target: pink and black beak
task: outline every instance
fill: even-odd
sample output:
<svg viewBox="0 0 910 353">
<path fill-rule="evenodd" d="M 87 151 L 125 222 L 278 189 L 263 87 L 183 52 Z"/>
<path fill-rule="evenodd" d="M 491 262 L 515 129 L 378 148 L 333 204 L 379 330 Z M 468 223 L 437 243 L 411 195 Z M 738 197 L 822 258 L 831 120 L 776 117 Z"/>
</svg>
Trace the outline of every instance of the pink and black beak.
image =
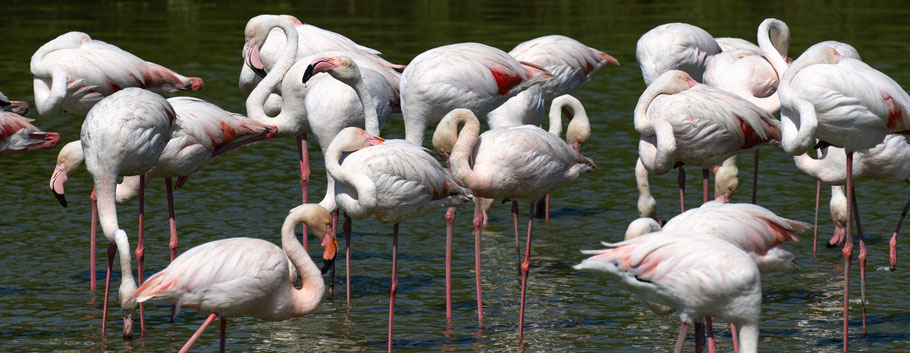
<svg viewBox="0 0 910 353">
<path fill-rule="evenodd" d="M 338 66 L 337 59 L 328 57 L 320 57 L 313 60 L 307 67 L 302 78 L 302 83 L 306 84 L 305 83 L 312 77 L 316 74 L 333 70 Z"/>
<path fill-rule="evenodd" d="M 259 49 L 257 44 L 256 44 L 251 40 L 246 43 L 244 47 L 245 55 L 245 64 L 255 72 L 260 78 L 264 78 L 267 74 L 262 64 Z"/>
<path fill-rule="evenodd" d="M 65 164 L 61 163 L 62 164 L 58 164 L 54 171 L 50 180 L 50 188 L 52 192 L 60 204 L 65 208 L 67 207 L 67 202 L 64 195 L 64 186 L 68 178 L 68 176 L 65 170 Z"/>
<path fill-rule="evenodd" d="M 322 239 L 322 244 L 321 244 L 324 249 L 324 254 L 323 256 L 324 264 L 321 270 L 322 275 L 326 273 L 333 267 L 335 262 L 335 258 L 337 254 L 337 242 L 333 227 L 326 227 L 326 232 Z"/>
</svg>

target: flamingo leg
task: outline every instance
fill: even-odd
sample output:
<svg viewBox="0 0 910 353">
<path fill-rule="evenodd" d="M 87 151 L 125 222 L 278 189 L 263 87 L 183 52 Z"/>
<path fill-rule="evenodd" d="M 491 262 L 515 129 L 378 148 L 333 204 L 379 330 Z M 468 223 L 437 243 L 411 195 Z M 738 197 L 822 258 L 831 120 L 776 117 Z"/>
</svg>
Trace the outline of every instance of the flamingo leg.
<svg viewBox="0 0 910 353">
<path fill-rule="evenodd" d="M 685 341 L 689 327 L 689 324 L 685 322 L 681 324 L 679 333 L 677 341 L 675 346 L 674 353 L 681 353 L 682 351 L 683 345 Z"/>
<path fill-rule="evenodd" d="M 138 237 L 137 246 L 135 253 L 137 261 L 138 273 L 138 285 L 142 285 L 144 276 L 143 274 L 144 254 L 145 250 L 144 239 L 144 199 L 145 175 L 140 175 L 139 198 L 139 206 Z M 144 323 L 144 303 L 139 303 L 140 321 L 140 326 L 141 334 L 144 335 L 145 326 Z"/>
<path fill-rule="evenodd" d="M 519 209 L 517 201 L 513 200 L 512 203 L 511 212 L 513 219 L 514 230 L 515 236 L 517 273 L 519 280 L 521 277 L 521 256 L 519 235 L 518 222 L 518 213 Z"/>
<path fill-rule="evenodd" d="M 452 247 L 454 223 L 456 212 L 456 207 L 451 207 L 446 210 L 445 217 L 447 230 L 446 235 L 445 275 L 446 297 L 446 316 L 449 329 L 452 327 L 452 313 L 451 290 L 451 277 Z"/>
<path fill-rule="evenodd" d="M 867 255 L 864 238 L 864 234 L 861 227 L 860 216 L 855 195 L 855 190 L 853 190 L 854 198 L 853 196 L 852 205 L 857 229 L 857 233 L 859 240 L 860 250 L 858 256 L 858 260 L 860 265 L 861 279 L 861 298 L 862 316 L 863 332 L 866 333 L 866 311 L 865 288 L 865 266 Z"/>
<path fill-rule="evenodd" d="M 757 204 L 757 191 L 759 163 L 759 156 L 760 152 L 757 146 L 754 151 L 754 170 L 753 181 L 752 200 L 752 204 Z"/>
<path fill-rule="evenodd" d="M 197 330 L 191 337 L 183 346 L 178 353 L 184 353 L 189 351 L 192 346 L 201 335 L 204 330 L 211 324 L 218 315 L 217 313 L 211 313 Z"/>
<path fill-rule="evenodd" d="M 547 222 L 548 223 L 550 219 L 550 194 L 547 194 L 545 197 L 545 222 Z"/>
<path fill-rule="evenodd" d="M 393 227 L 393 236 L 392 259 L 392 274 L 390 290 L 389 311 L 388 340 L 388 351 L 391 352 L 393 345 L 393 326 L 394 310 L 395 298 L 397 293 L 398 279 L 397 273 L 398 269 L 397 259 L 398 247 L 398 224 L 396 223 Z"/>
<path fill-rule="evenodd" d="M 300 182 L 302 194 L 302 200 L 305 205 L 308 201 L 308 191 L 311 172 L 309 162 L 307 136 L 305 132 L 297 137 L 297 142 L 300 164 L 301 175 Z M 302 224 L 302 230 L 303 238 L 302 242 L 304 247 L 308 252 L 308 237 L 306 224 Z"/>
<path fill-rule="evenodd" d="M 678 168 L 678 174 L 677 181 L 679 186 L 680 194 L 680 206 L 681 212 L 685 212 L 685 181 L 686 177 L 685 172 L 683 166 L 680 165 Z"/>
<path fill-rule="evenodd" d="M 892 271 L 896 270 L 897 258 L 897 238 L 904 219 L 907 213 L 910 208 L 910 197 L 904 207 L 904 208 L 901 216 L 898 221 L 895 231 L 891 238 L 889 242 L 889 252 L 890 270 Z M 910 185 L 910 178 L 904 180 Z"/>
<path fill-rule="evenodd" d="M 708 353 L 716 353 L 716 349 L 714 337 L 713 332 L 712 320 L 710 316 L 705 316 L 705 328 L 707 337 Z"/>
<path fill-rule="evenodd" d="M 531 245 L 531 239 L 533 223 L 534 209 L 535 203 L 530 202 L 530 208 L 529 217 L 527 238 L 524 261 L 521 266 L 522 279 L 519 323 L 519 340 L 521 340 L 523 336 L 523 329 L 526 295 L 526 291 L 530 265 Z"/>
<path fill-rule="evenodd" d="M 350 263 L 351 253 L 350 243 L 351 233 L 351 224 L 352 220 L 346 213 L 344 217 L 343 229 L 345 233 L 345 250 L 346 280 L 346 298 L 348 306 L 350 306 L 351 298 L 351 285 L 350 281 L 351 271 Z"/>
<path fill-rule="evenodd" d="M 91 194 L 91 215 L 92 213 L 90 236 L 90 289 L 93 293 L 96 289 L 96 243 L 97 235 L 98 217 L 97 200 L 94 189 Z"/>
<path fill-rule="evenodd" d="M 852 207 L 847 206 L 847 214 L 845 230 L 846 242 L 842 252 L 842 256 L 844 260 L 844 293 L 843 316 L 843 351 L 848 353 L 848 345 L 849 287 L 849 281 L 850 267 L 853 249 L 853 245 L 851 223 L 851 219 Z M 853 151 L 846 151 L 846 197 L 848 205 L 852 205 L 853 191 L 853 178 L 852 174 L 853 158 Z"/>
<path fill-rule="evenodd" d="M 222 317 L 221 316 L 220 323 L 220 347 L 219 351 L 220 353 L 224 353 L 225 351 L 226 335 L 226 318 Z"/>
<path fill-rule="evenodd" d="M 177 233 L 173 197 L 172 178 L 165 178 L 166 193 L 167 197 L 169 218 L 170 236 L 169 248 L 170 254 L 170 261 L 172 262 L 176 257 L 178 242 L 178 237 Z"/>
<path fill-rule="evenodd" d="M 707 169 L 702 169 L 703 178 L 702 182 L 703 190 L 703 203 L 704 203 L 708 202 L 709 198 L 709 170 Z"/>
<path fill-rule="evenodd" d="M 703 353 L 705 330 L 704 323 L 699 323 L 697 322 L 694 324 L 695 328 L 695 353 Z"/>
<path fill-rule="evenodd" d="M 734 324 L 730 323 L 730 327 L 732 338 L 734 349 L 734 353 L 739 353 L 739 338 L 736 326 Z"/>
<path fill-rule="evenodd" d="M 105 334 L 106 328 L 108 308 L 108 303 L 110 287 L 112 268 L 114 259 L 117 249 L 116 245 L 113 242 L 109 244 L 107 252 L 108 256 L 107 274 L 105 281 L 105 291 L 103 304 L 102 325 L 102 331 L 101 336 L 103 340 Z"/>
<path fill-rule="evenodd" d="M 820 201 L 821 180 L 817 180 L 816 190 L 815 207 L 814 223 L 813 232 L 813 257 L 816 257 L 817 240 L 818 228 L 818 214 Z"/>
<path fill-rule="evenodd" d="M 482 205 L 479 198 L 475 198 L 475 210 L 473 223 L 475 235 L 475 270 L 476 290 L 478 313 L 478 323 L 479 327 L 483 328 L 484 324 L 483 305 L 481 283 L 481 243 L 482 229 L 485 219 Z"/>
<path fill-rule="evenodd" d="M 333 235 L 337 234 L 337 227 L 338 215 L 339 211 L 337 209 L 331 213 L 332 216 L 331 231 Z M 330 278 L 329 293 L 334 293 L 335 275 L 336 266 L 333 264 L 330 274 Z"/>
</svg>

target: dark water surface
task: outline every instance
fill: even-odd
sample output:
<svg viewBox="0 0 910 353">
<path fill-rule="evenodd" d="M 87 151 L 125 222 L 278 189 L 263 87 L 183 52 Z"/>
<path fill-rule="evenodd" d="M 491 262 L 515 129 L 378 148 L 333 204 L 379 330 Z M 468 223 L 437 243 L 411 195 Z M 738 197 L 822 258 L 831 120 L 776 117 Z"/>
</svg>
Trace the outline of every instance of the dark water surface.
<svg viewBox="0 0 910 353">
<path fill-rule="evenodd" d="M 554 193 L 552 222 L 536 224 L 524 345 L 517 345 L 518 285 L 508 206 L 495 206 L 485 235 L 483 256 L 487 327 L 481 332 L 476 323 L 470 207 L 459 208 L 455 240 L 454 327 L 447 331 L 444 307 L 444 211 L 401 224 L 400 283 L 396 316 L 396 349 L 402 351 L 585 351 L 662 352 L 671 350 L 678 323 L 676 316 L 657 317 L 617 286 L 570 268 L 583 258 L 578 250 L 596 248 L 602 240 L 618 240 L 637 212 L 633 172 L 638 136 L 632 128 L 632 110 L 644 86 L 634 55 L 636 38 L 657 24 L 678 21 L 696 24 L 716 36 L 740 37 L 754 41 L 757 25 L 767 16 L 787 21 L 792 31 L 791 57 L 818 41 L 833 39 L 854 44 L 866 62 L 886 73 L 906 88 L 910 87 L 910 59 L 905 52 L 910 35 L 910 8 L 904 2 L 800 1 L 653 3 L 590 1 L 395 1 L 276 2 L 232 3 L 213 1 L 104 1 L 90 4 L 60 1 L 6 1 L 0 8 L 4 38 L 0 53 L 0 89 L 11 98 L 33 101 L 29 58 L 40 45 L 65 31 L 78 30 L 183 73 L 205 78 L 205 90 L 192 94 L 232 111 L 244 112 L 244 98 L 237 89 L 245 22 L 260 13 L 288 13 L 382 51 L 390 61 L 405 64 L 425 49 L 456 42 L 477 41 L 509 51 L 517 42 L 552 33 L 566 34 L 616 57 L 623 65 L 604 68 L 576 94 L 590 113 L 594 134 L 584 153 L 596 161 L 599 169 Z M 0 158 L 0 351 L 170 351 L 178 349 L 202 320 L 204 315 L 185 309 L 173 324 L 168 322 L 168 306 L 148 306 L 145 336 L 126 341 L 119 337 L 120 313 L 114 309 L 106 340 L 100 341 L 101 292 L 89 293 L 88 248 L 90 174 L 84 171 L 73 176 L 67 187 L 71 207 L 61 208 L 46 187 L 59 148 Z M 181 250 L 223 237 L 254 236 L 277 242 L 286 211 L 300 203 L 294 140 L 277 138 L 215 159 L 175 194 Z M 314 314 L 279 324 L 244 318 L 230 319 L 228 348 L 232 351 L 377 351 L 385 349 L 392 226 L 369 220 L 353 224 L 353 304 L 346 306 L 343 289 L 326 297 Z M 840 250 L 820 247 L 817 259 L 812 257 L 811 233 L 792 247 L 801 268 L 796 274 L 765 274 L 761 350 L 790 352 L 839 350 L 843 281 Z M 851 303 L 851 348 L 858 351 L 903 351 L 910 345 L 910 278 L 904 261 L 896 273 L 877 269 L 886 266 L 888 240 L 909 187 L 902 182 L 860 182 L 857 190 L 869 247 L 868 335 L 859 327 L 859 302 Z M 759 203 L 784 216 L 812 222 L 814 181 L 798 171 L 782 150 L 763 149 Z M 154 179 L 147 193 L 147 276 L 166 266 L 168 230 L 163 183 Z M 678 206 L 674 176 L 666 175 L 650 179 L 662 219 L 671 217 Z M 35 122 L 47 131 L 60 131 L 65 143 L 78 138 L 82 118 L 61 113 Z M 312 143 L 314 167 L 313 198 L 318 200 L 325 191 L 321 152 Z M 120 206 L 120 221 L 135 247 L 136 203 Z M 195 348 L 199 351 L 217 350 L 217 329 L 210 328 Z M 827 188 L 820 211 L 821 233 L 826 238 L 834 229 L 827 212 Z M 395 138 L 404 136 L 399 114 L 391 118 L 382 134 Z M 751 185 L 751 157 L 741 158 L 740 185 Z M 103 277 L 105 241 L 99 241 L 98 276 Z M 910 260 L 910 246 L 903 240 L 898 258 Z M 722 351 L 731 351 L 726 329 L 719 338 Z M 697 171 L 691 170 L 689 190 L 698 190 Z M 749 191 L 740 190 L 733 199 L 748 202 Z M 688 202 L 697 205 L 701 196 L 692 191 Z M 339 278 L 344 275 L 343 256 L 339 256 Z"/>
</svg>

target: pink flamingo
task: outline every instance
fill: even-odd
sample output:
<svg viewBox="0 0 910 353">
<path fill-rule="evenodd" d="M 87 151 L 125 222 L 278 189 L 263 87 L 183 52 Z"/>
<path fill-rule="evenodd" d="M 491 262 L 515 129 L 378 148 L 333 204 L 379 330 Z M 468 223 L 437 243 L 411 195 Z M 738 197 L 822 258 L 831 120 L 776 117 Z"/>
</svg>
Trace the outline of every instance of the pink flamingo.
<svg viewBox="0 0 910 353">
<path fill-rule="evenodd" d="M 444 115 L 457 108 L 466 108 L 478 115 L 484 116 L 516 94 L 545 78 L 553 77 L 538 65 L 519 61 L 501 50 L 480 43 L 459 43 L 439 47 L 423 52 L 412 60 L 402 73 L 401 88 L 402 113 L 405 124 L 406 140 L 422 146 L 426 129 L 438 123 Z"/>
<path fill-rule="evenodd" d="M 8 111 L 16 114 L 23 115 L 27 114 L 29 107 L 28 103 L 25 101 L 15 101 L 11 100 L 0 91 L 0 107 L 4 111 Z"/>
<path fill-rule="evenodd" d="M 649 86 L 641 96 L 635 109 L 635 129 L 642 134 L 639 145 L 639 154 L 642 163 L 648 173 L 663 174 L 681 162 L 703 167 L 703 200 L 707 202 L 708 189 L 707 185 L 708 169 L 741 151 L 780 138 L 779 122 L 766 111 L 731 93 L 708 86 L 699 84 L 683 71 L 673 70 L 663 74 Z M 684 173 L 681 168 L 679 178 L 681 208 L 684 212 Z"/>
<path fill-rule="evenodd" d="M 479 123 L 475 115 L 468 109 L 455 109 L 444 117 L 433 136 L 434 146 L 441 156 L 450 153 L 448 160 L 453 174 L 478 197 L 497 199 L 503 198 L 535 201 L 565 183 L 575 179 L 580 174 L 594 169 L 594 162 L 583 156 L 558 137 L 536 126 L 528 125 L 499 128 L 479 134 Z M 480 242 L 483 220 L 483 214 L 479 205 L 475 209 L 475 258 L 478 313 L 479 325 L 483 326 L 482 292 L 480 286 L 481 263 Z M 521 265 L 522 289 L 519 319 L 519 338 L 523 337 L 523 325 L 526 287 L 530 263 L 531 238 L 534 204 L 530 203 L 529 224 L 524 261 Z M 459 124 L 465 124 L 459 133 L 457 128 Z"/>
<path fill-rule="evenodd" d="M 315 310 L 324 295 L 325 286 L 319 269 L 296 239 L 294 229 L 298 223 L 304 222 L 322 242 L 324 263 L 323 272 L 329 268 L 334 261 L 337 245 L 331 230 L 331 217 L 327 211 L 315 204 L 303 204 L 289 211 L 281 230 L 281 249 L 271 242 L 257 238 L 239 237 L 213 241 L 194 247 L 177 257 L 168 267 L 152 276 L 129 297 L 129 301 L 142 303 L 151 300 L 160 300 L 174 305 L 188 307 L 211 314 L 179 352 L 186 352 L 211 322 L 217 317 L 221 316 L 221 330 L 220 351 L 225 352 L 226 318 L 234 316 L 250 316 L 269 321 L 281 321 L 303 316 Z M 302 281 L 302 289 L 296 289 L 293 284 L 298 273 Z"/>
<path fill-rule="evenodd" d="M 608 278 L 619 283 L 626 289 L 640 296 L 647 303 L 654 303 L 678 312 L 682 323 L 674 352 L 680 353 L 690 325 L 704 321 L 709 316 L 730 322 L 738 328 L 738 340 L 740 352 L 747 353 L 757 352 L 761 306 L 761 284 L 759 271 L 752 259 L 740 249 L 725 241 L 696 232 L 663 231 L 613 244 L 603 243 L 611 249 L 582 252 L 595 255 L 574 266 L 578 270 L 588 271 Z M 697 352 L 702 346 L 702 339 L 697 324 L 696 329 L 696 342 Z"/>
<path fill-rule="evenodd" d="M 18 153 L 28 151 L 55 147 L 59 142 L 60 138 L 59 134 L 54 132 L 44 132 L 30 123 L 34 120 L 27 118 L 13 112 L 0 111 L 0 157 L 7 156 Z"/>
<path fill-rule="evenodd" d="M 82 127 L 81 141 L 86 167 L 93 177 L 97 195 L 98 213 L 104 235 L 111 243 L 108 249 L 108 262 L 102 328 L 102 336 L 106 325 L 107 302 L 114 254 L 119 251 L 122 278 L 119 293 L 124 319 L 123 336 L 132 337 L 132 316 L 137 304 L 129 299 L 136 289 L 136 282 L 132 276 L 129 243 L 126 233 L 118 225 L 115 200 L 116 179 L 121 175 L 142 175 L 153 168 L 171 136 L 172 124 L 176 116 L 170 104 L 162 97 L 152 92 L 137 88 L 125 88 L 101 100 L 88 113 Z M 141 285 L 142 277 L 143 238 L 140 231 L 139 244 L 136 251 L 139 264 L 139 280 Z M 140 178 L 140 190 L 145 185 Z M 140 213 L 140 230 L 142 220 Z"/>
<path fill-rule="evenodd" d="M 355 127 L 350 127 L 341 131 L 325 153 L 327 171 L 335 181 L 335 200 L 339 209 L 354 219 L 364 219 L 370 217 L 393 224 L 392 279 L 390 293 L 388 350 L 393 350 L 392 334 L 395 298 L 397 290 L 397 255 L 398 223 L 404 220 L 422 216 L 439 207 L 452 207 L 465 203 L 473 198 L 471 191 L 457 183 L 451 174 L 421 147 L 404 140 L 384 140 Z M 317 67 L 333 65 L 333 62 L 320 62 Z M 340 163 L 342 153 L 350 152 Z"/>
<path fill-rule="evenodd" d="M 113 45 L 90 38 L 86 33 L 73 31 L 63 34 L 43 45 L 32 55 L 30 67 L 34 77 L 34 89 L 36 104 L 40 116 L 52 115 L 62 109 L 73 114 L 84 115 L 101 99 L 127 87 L 135 87 L 152 89 L 197 91 L 203 87 L 203 79 L 195 77 L 185 77 L 163 66 L 146 61 Z"/>
<path fill-rule="evenodd" d="M 891 78 L 857 59 L 842 56 L 830 46 L 813 46 L 801 55 L 783 75 L 779 89 L 782 106 L 782 146 L 786 152 L 795 155 L 804 153 L 811 148 L 817 138 L 827 144 L 845 148 L 846 194 L 847 205 L 853 204 L 853 152 L 870 148 L 880 144 L 889 133 L 906 131 L 910 125 L 910 114 L 906 114 L 910 106 L 910 96 Z M 852 207 L 848 207 L 845 231 L 847 239 L 843 251 L 845 284 L 843 350 L 848 350 L 848 307 L 849 271 L 853 248 L 850 217 Z M 858 232 L 860 240 L 859 260 L 862 274 L 866 256 L 863 234 Z"/>
<path fill-rule="evenodd" d="M 653 28 L 640 37 L 636 46 L 636 58 L 641 68 L 645 84 L 649 85 L 666 71 L 675 70 L 685 71 L 699 82 L 703 82 L 702 78 L 709 57 L 720 52 L 721 48 L 711 35 L 701 28 L 685 23 L 668 23 Z"/>
<path fill-rule="evenodd" d="M 167 195 L 171 238 L 169 243 L 170 259 L 175 259 L 178 241 L 173 200 L 172 178 L 177 176 L 177 187 L 181 186 L 189 176 L 204 167 L 211 159 L 220 154 L 275 135 L 277 129 L 249 119 L 241 115 L 226 111 L 215 105 L 199 99 L 190 97 L 174 97 L 167 100 L 176 114 L 172 136 L 154 167 L 144 174 L 145 178 L 164 177 Z M 50 180 L 50 188 L 62 206 L 67 207 L 64 188 L 69 176 L 83 163 L 84 155 L 80 141 L 74 141 L 64 146 L 58 154 L 56 166 Z M 134 199 L 140 194 L 140 176 L 126 176 L 116 189 L 116 203 L 124 203 Z M 97 211 L 93 200 L 93 217 L 91 235 L 91 273 L 95 273 L 94 268 L 94 248 L 97 223 L 95 221 Z M 94 276 L 92 276 L 91 289 L 95 288 Z"/>
</svg>

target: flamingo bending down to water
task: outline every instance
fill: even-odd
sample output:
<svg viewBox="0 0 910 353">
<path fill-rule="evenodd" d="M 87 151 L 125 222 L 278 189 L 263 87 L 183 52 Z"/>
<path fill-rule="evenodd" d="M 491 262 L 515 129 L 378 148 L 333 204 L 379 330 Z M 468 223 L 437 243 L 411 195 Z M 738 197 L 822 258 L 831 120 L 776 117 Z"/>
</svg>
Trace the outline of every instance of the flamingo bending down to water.
<svg viewBox="0 0 910 353">
<path fill-rule="evenodd" d="M 27 114 L 29 107 L 28 102 L 24 101 L 15 101 L 11 100 L 0 91 L 0 107 L 4 111 L 8 111 L 16 114 L 23 115 Z"/>
<path fill-rule="evenodd" d="M 522 288 L 519 322 L 519 338 L 523 332 L 525 294 L 530 263 L 531 237 L 534 206 L 533 202 L 560 186 L 574 179 L 584 172 L 591 172 L 595 167 L 593 161 L 583 156 L 560 138 L 536 126 L 526 125 L 493 129 L 480 135 L 479 121 L 471 111 L 466 109 L 455 109 L 444 117 L 434 133 L 433 143 L 439 155 L 449 155 L 448 159 L 453 174 L 478 197 L 491 198 L 525 199 L 531 202 L 524 262 L 521 264 Z M 483 325 L 482 293 L 480 286 L 480 242 L 483 220 L 483 214 L 479 205 L 475 209 L 475 258 L 478 314 L 479 324 Z M 457 128 L 459 124 L 465 124 L 459 133 Z"/>
<path fill-rule="evenodd" d="M 780 123 L 766 111 L 732 93 L 695 82 L 690 75 L 681 71 L 673 70 L 664 73 L 647 88 L 637 103 L 634 114 L 635 129 L 641 134 L 639 153 L 642 164 L 648 173 L 664 174 L 674 166 L 680 166 L 680 198 L 682 211 L 684 211 L 684 175 L 679 162 L 703 167 L 703 198 L 706 203 L 708 194 L 707 183 L 708 169 L 739 152 L 773 140 L 780 140 Z"/>
<path fill-rule="evenodd" d="M 203 168 L 211 159 L 220 154 L 275 135 L 277 129 L 252 120 L 240 115 L 226 111 L 215 105 L 199 99 L 190 97 L 173 97 L 168 100 L 176 115 L 172 136 L 154 167 L 144 174 L 145 178 L 165 177 L 171 236 L 169 247 L 171 261 L 176 257 L 177 241 L 176 226 L 172 190 L 172 178 L 177 176 L 177 187 L 181 186 L 188 176 Z M 65 145 L 58 154 L 56 167 L 50 179 L 50 188 L 62 205 L 67 206 L 64 191 L 65 184 L 71 174 L 83 163 L 84 155 L 80 141 L 75 141 Z M 125 203 L 137 197 L 141 193 L 139 176 L 126 176 L 116 189 L 116 203 Z M 93 212 L 91 250 L 94 255 L 95 230 L 96 224 L 94 217 L 97 212 L 92 201 Z M 92 268 L 90 273 L 94 273 L 94 258 L 92 254 L 91 259 Z M 92 276 L 92 288 L 94 288 L 94 276 Z"/>
<path fill-rule="evenodd" d="M 857 59 L 842 56 L 829 45 L 812 46 L 798 58 L 783 75 L 779 89 L 782 106 L 781 118 L 782 134 L 781 144 L 785 151 L 794 155 L 802 154 L 811 148 L 817 138 L 825 143 L 845 148 L 846 160 L 845 164 L 847 205 L 853 204 L 853 182 L 852 174 L 853 152 L 870 148 L 880 144 L 889 133 L 907 131 L 910 126 L 910 96 L 891 78 Z M 847 351 L 849 269 L 853 250 L 850 215 L 852 207 L 848 207 L 845 233 L 847 238 L 843 251 L 845 284 L 843 349 Z M 865 244 L 862 234 L 858 232 L 860 239 L 860 258 L 861 272 L 864 272 Z"/>
<path fill-rule="evenodd" d="M 480 43 L 459 43 L 439 47 L 423 52 L 412 60 L 402 73 L 401 88 L 401 102 L 407 140 L 418 145 L 423 145 L 426 129 L 436 124 L 450 111 L 457 108 L 469 109 L 477 115 L 484 116 L 516 94 L 545 78 L 553 77 L 547 71 L 536 65 L 519 61 L 501 50 Z"/>
<path fill-rule="evenodd" d="M 30 123 L 34 120 L 26 118 L 16 113 L 10 112 L 0 111 L 0 157 L 6 156 L 31 150 L 35 150 L 55 147 L 59 143 L 60 137 L 58 133 L 54 132 L 44 132 Z"/>
<path fill-rule="evenodd" d="M 103 99 L 90 110 L 82 126 L 81 141 L 86 167 L 93 177 L 97 197 L 98 211 L 103 233 L 111 243 L 108 249 L 108 269 L 106 281 L 102 335 L 106 324 L 107 301 L 114 253 L 119 252 L 122 277 L 119 292 L 124 318 L 124 337 L 132 337 L 132 316 L 137 304 L 129 299 L 136 289 L 136 283 L 132 276 L 129 243 L 126 232 L 119 228 L 115 200 L 116 183 L 119 176 L 142 175 L 153 168 L 171 136 L 172 123 L 176 117 L 174 110 L 164 98 L 152 92 L 137 88 L 125 88 Z M 140 233 L 139 244 L 136 251 L 139 264 L 140 283 L 142 274 L 143 240 Z"/>
<path fill-rule="evenodd" d="M 308 227 L 321 242 L 324 249 L 323 258 L 325 262 L 322 273 L 334 262 L 337 246 L 334 235 L 331 231 L 331 216 L 325 209 L 313 204 L 303 204 L 289 211 L 281 230 L 281 247 L 263 239 L 242 237 L 217 240 L 194 247 L 177 257 L 168 267 L 152 276 L 129 297 L 129 301 L 142 303 L 151 300 L 159 300 L 172 304 L 211 313 L 203 324 L 183 347 L 180 352 L 186 352 L 213 319 L 221 316 L 221 352 L 225 347 L 226 318 L 234 316 L 250 316 L 269 321 L 281 321 L 306 315 L 315 310 L 325 293 L 325 286 L 319 269 L 296 239 L 294 229 L 298 223 L 306 223 Z M 296 289 L 293 283 L 297 274 L 302 278 L 302 288 Z"/>
<path fill-rule="evenodd" d="M 397 288 L 397 252 L 398 222 L 424 215 L 440 207 L 452 207 L 465 203 L 473 198 L 471 191 L 457 183 L 455 178 L 421 147 L 405 140 L 384 140 L 355 127 L 348 127 L 338 134 L 326 152 L 326 169 L 335 182 L 334 188 L 336 205 L 353 219 L 373 218 L 393 224 L 393 266 L 390 300 L 388 350 L 392 350 L 392 336 L 394 305 Z M 341 160 L 344 152 L 350 153 Z"/>
<path fill-rule="evenodd" d="M 703 76 L 709 57 L 720 52 L 721 48 L 711 35 L 701 28 L 685 23 L 668 23 L 653 28 L 640 37 L 636 45 L 636 58 L 641 68 L 645 84 L 649 85 L 665 72 L 672 70 L 680 70 L 687 73 L 699 82 L 703 82 Z"/>
<path fill-rule="evenodd" d="M 658 304 L 678 312 L 682 323 L 674 352 L 680 353 L 690 324 L 701 322 L 708 316 L 727 321 L 738 327 L 739 352 L 746 353 L 757 352 L 761 306 L 761 286 L 760 273 L 754 262 L 741 250 L 726 241 L 699 233 L 676 231 L 662 231 L 614 244 L 603 243 L 611 249 L 587 251 L 583 252 L 593 256 L 574 266 L 578 270 L 588 271 L 607 277 L 643 298 L 645 302 Z M 696 337 L 696 347 L 701 347 L 701 339 L 697 328 Z"/>
<path fill-rule="evenodd" d="M 101 99 L 127 87 L 135 87 L 153 89 L 197 91 L 203 87 L 203 79 L 195 77 L 185 77 L 165 67 L 142 59 L 113 45 L 90 38 L 86 33 L 73 31 L 63 34 L 41 46 L 32 56 L 30 65 L 34 78 L 34 90 L 36 105 L 39 115 L 44 116 L 52 115 L 62 109 L 73 114 L 84 115 Z"/>
</svg>

